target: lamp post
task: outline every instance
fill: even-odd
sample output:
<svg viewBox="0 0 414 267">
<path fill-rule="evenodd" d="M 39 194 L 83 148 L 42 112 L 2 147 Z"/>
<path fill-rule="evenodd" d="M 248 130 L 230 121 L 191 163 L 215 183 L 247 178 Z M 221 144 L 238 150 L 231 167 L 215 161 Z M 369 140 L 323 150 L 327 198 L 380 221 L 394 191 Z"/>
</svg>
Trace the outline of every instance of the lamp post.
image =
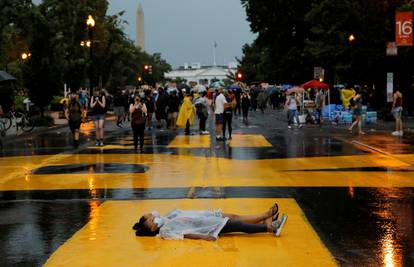
<svg viewBox="0 0 414 267">
<path fill-rule="evenodd" d="M 88 32 L 89 40 L 84 43 L 88 48 L 89 46 L 90 58 L 89 75 L 91 94 L 94 87 L 93 80 L 94 79 L 93 74 L 93 32 L 95 25 L 95 21 L 92 15 L 89 15 L 87 20 L 86 23 L 86 24 L 88 28 Z"/>
</svg>

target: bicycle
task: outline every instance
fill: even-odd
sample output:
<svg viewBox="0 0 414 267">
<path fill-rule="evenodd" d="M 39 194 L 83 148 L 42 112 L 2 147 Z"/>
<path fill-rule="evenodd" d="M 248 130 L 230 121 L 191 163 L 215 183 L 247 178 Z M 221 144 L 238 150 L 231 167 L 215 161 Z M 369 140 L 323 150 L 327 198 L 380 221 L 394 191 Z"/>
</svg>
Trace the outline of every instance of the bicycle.
<svg viewBox="0 0 414 267">
<path fill-rule="evenodd" d="M 4 129 L 5 131 L 9 130 L 13 123 L 16 127 L 16 131 L 18 131 L 19 127 L 25 132 L 29 132 L 33 130 L 34 126 L 34 122 L 30 116 L 25 112 L 19 112 L 12 110 L 5 116 L 0 118 L 0 124 L 4 124 Z"/>
</svg>

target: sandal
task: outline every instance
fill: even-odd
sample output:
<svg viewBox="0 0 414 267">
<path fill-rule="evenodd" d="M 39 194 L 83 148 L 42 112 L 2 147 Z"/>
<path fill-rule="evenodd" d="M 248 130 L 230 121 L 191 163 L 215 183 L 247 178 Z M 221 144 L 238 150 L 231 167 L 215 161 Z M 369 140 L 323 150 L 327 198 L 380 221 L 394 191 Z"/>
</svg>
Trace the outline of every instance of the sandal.
<svg viewBox="0 0 414 267">
<path fill-rule="evenodd" d="M 275 203 L 271 208 L 272 214 L 272 218 L 276 215 L 278 215 L 279 208 L 277 203 Z"/>
</svg>

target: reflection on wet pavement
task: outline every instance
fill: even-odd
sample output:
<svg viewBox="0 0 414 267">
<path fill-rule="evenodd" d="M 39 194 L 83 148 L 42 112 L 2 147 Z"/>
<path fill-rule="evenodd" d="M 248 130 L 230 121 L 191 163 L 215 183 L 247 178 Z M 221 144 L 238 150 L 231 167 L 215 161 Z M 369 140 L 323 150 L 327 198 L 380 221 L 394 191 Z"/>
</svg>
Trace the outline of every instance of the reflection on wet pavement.
<svg viewBox="0 0 414 267">
<path fill-rule="evenodd" d="M 75 164 L 63 165 L 49 166 L 41 167 L 32 171 L 32 173 L 36 175 L 47 174 L 74 174 L 97 173 L 142 173 L 146 172 L 149 168 L 148 166 L 137 164 L 132 164 L 110 163 L 98 163 L 94 164 Z"/>
</svg>

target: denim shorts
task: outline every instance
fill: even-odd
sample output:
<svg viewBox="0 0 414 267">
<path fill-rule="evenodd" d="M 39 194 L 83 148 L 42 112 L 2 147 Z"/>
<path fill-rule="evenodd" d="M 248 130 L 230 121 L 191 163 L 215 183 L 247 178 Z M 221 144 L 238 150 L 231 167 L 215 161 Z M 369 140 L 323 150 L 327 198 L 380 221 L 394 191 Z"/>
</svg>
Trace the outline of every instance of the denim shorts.
<svg viewBox="0 0 414 267">
<path fill-rule="evenodd" d="M 105 118 L 105 114 L 96 114 L 98 115 L 93 115 L 93 120 L 95 121 L 104 120 Z"/>
<path fill-rule="evenodd" d="M 215 121 L 216 125 L 219 124 L 223 124 L 224 118 L 224 117 L 223 113 L 219 114 L 215 114 Z"/>
<path fill-rule="evenodd" d="M 401 107 L 397 107 L 393 109 L 392 112 L 394 116 L 395 119 L 400 119 L 402 115 L 403 108 Z"/>
</svg>

